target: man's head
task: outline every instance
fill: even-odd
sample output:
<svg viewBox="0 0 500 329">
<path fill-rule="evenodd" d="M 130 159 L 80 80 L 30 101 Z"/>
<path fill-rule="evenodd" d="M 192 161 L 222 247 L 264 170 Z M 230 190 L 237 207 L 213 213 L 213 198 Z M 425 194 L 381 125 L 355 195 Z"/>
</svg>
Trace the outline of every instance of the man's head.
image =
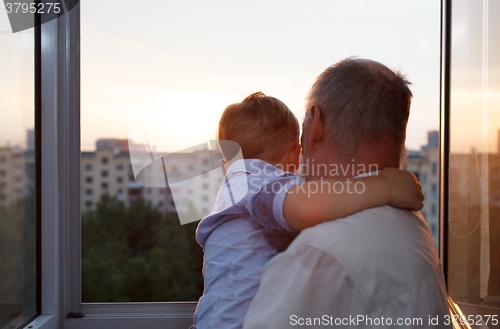
<svg viewBox="0 0 500 329">
<path fill-rule="evenodd" d="M 398 167 L 405 140 L 407 123 L 412 94 L 408 87 L 410 83 L 398 72 L 394 73 L 384 65 L 371 60 L 350 58 L 342 61 L 326 69 L 317 79 L 310 91 L 304 128 L 303 141 L 304 157 L 310 166 L 313 159 L 316 164 L 330 164 L 335 163 L 339 165 L 356 164 L 376 164 L 380 169 L 391 166 Z"/>
<path fill-rule="evenodd" d="M 297 118 L 283 102 L 276 98 L 266 95 L 261 92 L 257 92 L 250 95 L 240 102 L 229 105 L 224 111 L 219 122 L 218 135 L 218 140 L 230 140 L 236 142 L 240 145 L 244 159 L 254 158 L 258 158 L 273 164 L 281 164 L 286 156 L 285 162 L 289 162 L 287 157 L 288 153 L 293 153 L 298 163 L 300 127 Z M 228 156 L 224 154 L 225 161 L 229 161 Z"/>
</svg>

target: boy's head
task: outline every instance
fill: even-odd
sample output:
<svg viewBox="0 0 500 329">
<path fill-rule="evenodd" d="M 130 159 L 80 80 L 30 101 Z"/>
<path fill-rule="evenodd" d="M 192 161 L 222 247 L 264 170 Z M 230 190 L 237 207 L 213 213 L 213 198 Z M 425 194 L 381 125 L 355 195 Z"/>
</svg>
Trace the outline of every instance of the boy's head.
<svg viewBox="0 0 500 329">
<path fill-rule="evenodd" d="M 287 157 L 289 152 L 295 152 L 297 158 L 300 149 L 298 144 L 300 131 L 298 120 L 286 105 L 281 101 L 273 97 L 267 96 L 261 92 L 255 92 L 250 95 L 240 102 L 229 105 L 224 111 L 219 122 L 218 135 L 218 140 L 230 140 L 236 142 L 240 145 L 244 159 L 254 158 L 258 158 L 275 165 L 280 164 L 286 165 L 291 164 Z M 227 154 L 224 154 L 225 161 L 229 160 Z M 293 147 L 293 151 L 289 150 Z"/>
</svg>

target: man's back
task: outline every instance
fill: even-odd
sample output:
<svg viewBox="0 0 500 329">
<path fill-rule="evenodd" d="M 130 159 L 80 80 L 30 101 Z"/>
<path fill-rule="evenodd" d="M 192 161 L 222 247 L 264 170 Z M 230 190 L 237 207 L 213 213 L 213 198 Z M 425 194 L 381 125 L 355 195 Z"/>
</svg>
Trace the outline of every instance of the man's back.
<svg viewBox="0 0 500 329">
<path fill-rule="evenodd" d="M 324 223 L 303 231 L 290 246 L 286 252 L 277 256 L 266 265 L 259 290 L 251 305 L 244 322 L 244 328 L 287 328 L 291 325 L 339 325 L 365 327 L 398 327 L 402 325 L 409 327 L 431 327 L 429 321 L 437 317 L 441 325 L 447 312 L 445 285 L 433 241 L 424 220 L 410 212 L 387 206 L 366 210 L 340 220 Z"/>
</svg>

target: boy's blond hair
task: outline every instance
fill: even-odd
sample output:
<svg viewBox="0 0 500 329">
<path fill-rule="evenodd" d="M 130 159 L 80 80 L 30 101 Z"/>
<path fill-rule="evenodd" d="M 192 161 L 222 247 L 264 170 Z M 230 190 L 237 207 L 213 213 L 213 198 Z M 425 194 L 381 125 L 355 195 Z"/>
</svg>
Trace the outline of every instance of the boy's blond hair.
<svg viewBox="0 0 500 329">
<path fill-rule="evenodd" d="M 236 142 L 240 145 L 244 159 L 257 158 L 269 162 L 275 162 L 281 159 L 290 143 L 299 139 L 300 130 L 298 121 L 296 117 L 284 103 L 276 98 L 268 96 L 261 92 L 255 92 L 245 98 L 243 101 L 229 105 L 223 112 L 219 123 L 217 136 L 219 140 L 228 140 Z M 221 144 L 222 150 L 225 160 L 229 161 L 231 157 L 226 154 L 234 152 L 225 152 Z"/>
</svg>

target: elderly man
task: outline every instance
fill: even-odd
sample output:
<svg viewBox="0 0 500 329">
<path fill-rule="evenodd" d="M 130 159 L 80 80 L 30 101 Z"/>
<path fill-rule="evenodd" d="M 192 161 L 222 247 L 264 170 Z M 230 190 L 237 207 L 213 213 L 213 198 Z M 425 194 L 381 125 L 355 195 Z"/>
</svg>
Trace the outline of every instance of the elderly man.
<svg viewBox="0 0 500 329">
<path fill-rule="evenodd" d="M 446 288 L 432 238 L 425 222 L 419 214 L 386 206 L 366 210 L 339 220 L 324 223 L 302 231 L 286 251 L 272 259 L 265 268 L 259 290 L 250 307 L 244 321 L 244 329 L 339 326 L 366 327 L 445 327 L 447 311 Z M 363 59 L 347 59 L 325 70 L 317 79 L 310 92 L 302 139 L 304 161 L 307 167 L 304 173 L 307 181 L 335 175 L 351 178 L 362 173 L 363 169 L 374 171 L 389 167 L 399 167 L 403 158 L 405 137 L 411 97 L 407 82 L 400 74 L 396 74 L 380 63 Z"/>
</svg>

